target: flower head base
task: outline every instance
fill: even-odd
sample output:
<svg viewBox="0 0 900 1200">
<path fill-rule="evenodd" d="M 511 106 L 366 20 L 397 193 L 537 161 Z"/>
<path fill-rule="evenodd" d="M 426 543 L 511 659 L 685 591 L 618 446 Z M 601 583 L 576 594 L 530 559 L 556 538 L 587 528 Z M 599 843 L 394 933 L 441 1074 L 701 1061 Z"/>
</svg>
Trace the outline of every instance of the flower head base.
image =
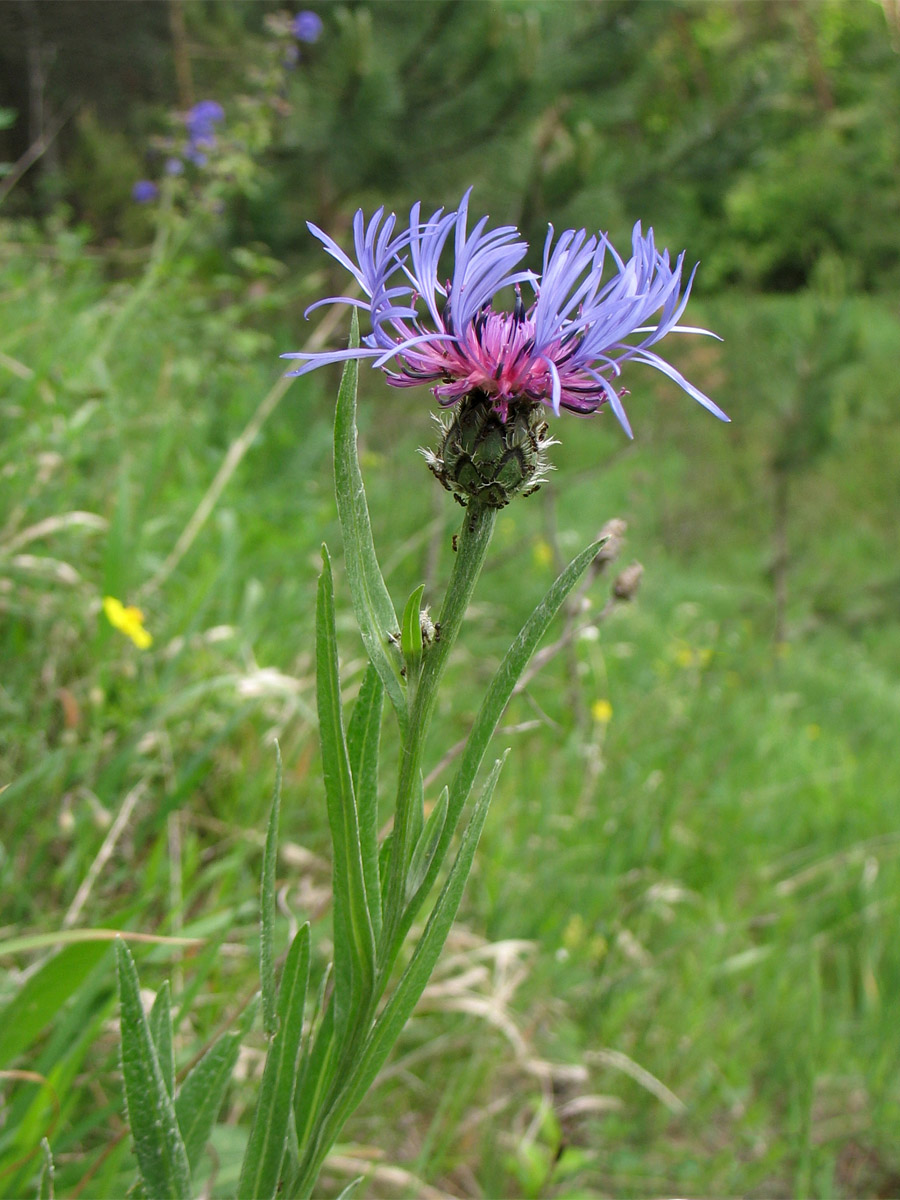
<svg viewBox="0 0 900 1200">
<path fill-rule="evenodd" d="M 359 348 L 329 352 L 288 354 L 283 357 L 304 360 L 294 375 L 349 358 L 370 359 L 397 388 L 428 384 L 443 407 L 478 394 L 504 423 L 521 407 L 545 406 L 588 416 L 608 404 L 629 436 L 633 436 L 622 403 L 624 392 L 613 385 L 628 360 L 656 367 L 722 421 L 728 416 L 650 347 L 669 333 L 709 333 L 680 323 L 694 276 L 682 284 L 683 254 L 672 264 L 667 250 L 657 251 L 651 229 L 645 236 L 639 223 L 633 230 L 631 259 L 624 261 L 603 233 L 567 230 L 555 241 L 552 226 L 545 242 L 541 275 L 519 267 L 528 247 L 513 225 L 490 230 L 484 217 L 468 232 L 468 191 L 458 210 L 446 214 L 440 209 L 423 221 L 418 203 L 411 210 L 408 228 L 395 233 L 396 218 L 379 209 L 367 224 L 360 210 L 353 221 L 356 262 L 319 228 L 309 225 L 328 251 L 353 276 L 366 298 L 332 297 L 315 304 L 347 303 L 368 312 L 372 328 Z M 515 293 L 512 311 L 493 308 L 497 295 L 509 288 Z M 449 278 L 440 274 L 441 260 L 452 241 L 453 261 Z M 533 294 L 529 303 L 522 297 L 523 288 Z"/>
<path fill-rule="evenodd" d="M 451 417 L 437 418 L 442 435 L 437 455 L 429 450 L 422 450 L 429 467 L 439 481 L 464 506 L 473 500 L 492 508 L 503 508 L 515 494 L 530 495 L 539 488 L 549 467 L 545 454 L 547 448 L 557 442 L 551 438 L 540 403 L 517 403 L 503 419 L 487 395 L 475 391 L 464 397 Z"/>
</svg>

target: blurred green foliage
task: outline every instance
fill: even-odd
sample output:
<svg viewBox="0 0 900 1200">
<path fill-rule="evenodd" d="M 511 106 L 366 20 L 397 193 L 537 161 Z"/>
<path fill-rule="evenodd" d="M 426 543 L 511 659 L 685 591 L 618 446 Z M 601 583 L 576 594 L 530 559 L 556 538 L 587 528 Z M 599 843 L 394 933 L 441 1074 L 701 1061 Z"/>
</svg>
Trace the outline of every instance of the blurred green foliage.
<svg viewBox="0 0 900 1200">
<path fill-rule="evenodd" d="M 266 98 L 275 124 L 269 145 L 255 147 L 255 186 L 229 214 L 231 241 L 261 240 L 280 256 L 306 249 L 306 219 L 334 229 L 359 205 L 448 204 L 472 183 L 480 203 L 498 219 L 513 218 L 539 243 L 547 223 L 600 226 L 621 237 L 639 216 L 704 262 L 701 288 L 732 284 L 792 291 L 808 282 L 822 253 L 840 257 L 854 285 L 869 288 L 897 282 L 900 259 L 897 178 L 900 173 L 900 132 L 888 115 L 900 107 L 900 69 L 890 11 L 873 0 L 836 0 L 731 4 L 668 0 L 419 0 L 418 4 L 323 4 L 324 33 L 277 82 L 269 72 Z M 159 100 L 175 110 L 205 96 L 220 100 L 229 115 L 260 87 L 259 65 L 271 51 L 273 4 L 172 2 L 186 29 L 179 49 L 188 69 L 178 76 L 162 5 L 74 0 L 66 5 L 5 6 L 1 42 L 7 82 L 0 101 L 20 111 L 16 127 L 1 133 L 10 159 L 64 112 L 71 118 L 17 197 L 23 212 L 64 197 L 102 239 L 122 234 L 121 207 L 150 147 L 148 137 L 165 126 Z M 131 65 L 122 104 L 122 61 Z M 109 69 L 111 31 L 119 66 Z"/>
<path fill-rule="evenodd" d="M 451 205 L 474 183 L 474 207 L 522 224 L 538 254 L 548 223 L 608 228 L 618 244 L 638 217 L 701 264 L 691 318 L 725 337 L 675 345 L 678 365 L 733 416 L 725 429 L 648 371 L 628 376 L 637 442 L 627 447 L 613 422 L 560 420 L 552 483 L 504 512 L 432 749 L 434 760 L 468 728 L 472 695 L 563 559 L 618 514 L 647 573 L 638 599 L 596 624 L 607 590 L 592 591 L 586 629 L 512 704 L 504 737 L 513 747 L 469 892 L 465 927 L 377 1093 L 348 1127 L 349 1153 L 325 1183 L 335 1196 L 373 1144 L 419 1180 L 455 1195 L 896 1194 L 899 837 L 896 818 L 900 581 L 896 552 L 900 443 L 897 416 L 900 36 L 891 5 L 855 0 L 740 3 L 502 0 L 318 4 L 325 32 L 287 69 L 285 25 L 273 3 L 92 3 L 0 5 L 0 445 L 0 850 L 3 1070 L 34 1072 L 4 1080 L 0 1192 L 35 1195 L 45 1133 L 55 1153 L 57 1195 L 122 1196 L 133 1178 L 117 1060 L 111 956 L 92 931 L 109 927 L 198 941 L 133 947 L 149 985 L 174 978 L 176 1067 L 181 1075 L 256 988 L 256 891 L 273 763 L 268 741 L 278 735 L 285 759 L 284 849 L 278 868 L 282 947 L 294 922 L 312 916 L 315 969 L 329 957 L 327 836 L 313 715 L 312 602 L 321 539 L 338 546 L 329 461 L 334 378 L 321 372 L 276 395 L 279 353 L 305 343 L 304 307 L 332 289 L 331 266 L 304 229 L 310 218 L 341 239 L 357 206 Z M 414 452 L 428 435 L 428 396 L 394 392 L 362 371 L 363 460 L 377 539 L 395 599 L 424 580 L 437 597 L 458 515 Z M 220 100 L 227 120 L 210 167 L 168 180 L 156 207 L 131 203 L 136 178 L 158 179 L 190 101 Z M 263 1044 L 251 1036 L 209 1160 L 211 1195 L 234 1194 Z M 104 594 L 141 607 L 154 644 L 142 652 L 102 616 Z M 337 575 L 338 622 L 348 694 L 362 676 L 345 585 Z M 215 477 L 234 467 L 201 525 L 184 538 Z M 44 939 L 62 930 L 70 942 L 52 957 Z M 47 146 L 25 170 L 22 157 L 49 133 Z M 383 1176 L 368 1194 L 397 1194 Z"/>
</svg>

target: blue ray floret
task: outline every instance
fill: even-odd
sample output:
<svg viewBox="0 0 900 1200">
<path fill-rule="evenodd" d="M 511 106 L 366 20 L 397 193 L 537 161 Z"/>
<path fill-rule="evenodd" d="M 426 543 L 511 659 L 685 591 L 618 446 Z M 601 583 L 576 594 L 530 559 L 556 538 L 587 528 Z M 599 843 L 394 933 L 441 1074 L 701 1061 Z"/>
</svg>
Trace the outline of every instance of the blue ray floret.
<svg viewBox="0 0 900 1200">
<path fill-rule="evenodd" d="M 300 375 L 325 364 L 367 358 L 397 387 L 429 385 L 443 407 L 476 393 L 486 397 L 504 422 L 514 406 L 541 404 L 589 416 L 608 403 L 630 438 L 632 431 L 621 400 L 626 392 L 613 386 L 625 363 L 633 360 L 661 371 L 720 420 L 729 420 L 722 409 L 651 348 L 669 333 L 712 334 L 709 330 L 678 324 L 689 298 L 696 268 L 683 283 L 684 252 L 672 264 L 668 251 L 656 249 L 652 228 L 645 236 L 639 223 L 633 228 L 631 257 L 625 262 L 605 235 L 567 229 L 556 239 L 552 225 L 547 233 L 540 276 L 520 266 L 529 248 L 514 225 L 489 230 L 485 216 L 468 232 L 469 189 L 457 210 L 422 219 L 419 203 L 412 206 L 407 227 L 398 230 L 395 216 L 379 209 L 367 223 L 361 209 L 353 219 L 354 260 L 326 233 L 311 223 L 309 229 L 356 281 L 364 297 L 333 296 L 315 303 L 308 311 L 329 303 L 351 304 L 370 315 L 371 328 L 357 349 L 283 354 L 302 363 L 292 374 Z M 511 288 L 516 298 L 511 312 L 493 307 L 499 293 Z M 453 251 L 449 279 L 441 275 L 442 263 Z M 523 287 L 533 294 L 528 307 L 522 297 Z"/>
</svg>

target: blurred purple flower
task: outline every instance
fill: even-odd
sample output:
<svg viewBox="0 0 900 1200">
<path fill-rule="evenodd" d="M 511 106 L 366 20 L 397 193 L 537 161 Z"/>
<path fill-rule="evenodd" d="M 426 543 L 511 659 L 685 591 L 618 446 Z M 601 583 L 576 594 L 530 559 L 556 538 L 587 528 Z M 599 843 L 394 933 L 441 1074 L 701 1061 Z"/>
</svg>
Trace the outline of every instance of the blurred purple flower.
<svg viewBox="0 0 900 1200">
<path fill-rule="evenodd" d="M 632 230 L 632 258 L 624 262 L 605 235 L 566 229 L 555 242 L 552 225 L 545 240 L 542 274 L 516 268 L 529 248 L 514 225 L 486 231 L 486 216 L 467 233 L 469 189 L 458 210 L 445 214 L 441 208 L 423 222 L 418 202 L 410 210 L 409 227 L 395 234 L 396 217 L 379 208 L 367 225 L 360 209 L 354 219 L 355 262 L 325 233 L 310 223 L 310 231 L 354 278 L 368 300 L 339 296 L 317 302 L 308 311 L 329 303 L 353 304 L 371 315 L 371 329 L 360 348 L 281 356 L 305 361 L 293 374 L 299 375 L 329 363 L 366 358 L 385 371 L 389 383 L 400 388 L 429 383 L 442 406 L 449 406 L 475 391 L 485 395 L 504 422 L 517 402 L 542 402 L 559 414 L 561 407 L 586 416 L 608 402 L 629 437 L 633 436 L 621 399 L 627 393 L 612 386 L 629 360 L 655 367 L 721 420 L 729 419 L 721 409 L 650 348 L 669 333 L 711 334 L 706 330 L 678 324 L 688 300 L 694 274 L 682 285 L 683 252 L 672 265 L 667 250 L 657 251 L 651 229 L 645 237 L 638 222 Z M 454 252 L 451 278 L 442 284 L 438 273 L 441 256 L 451 238 Z M 493 310 L 497 293 L 512 286 L 516 296 L 512 312 Z M 535 296 L 527 307 L 521 296 L 522 284 Z M 613 270 L 603 282 L 608 253 Z"/>
<path fill-rule="evenodd" d="M 167 159 L 165 165 L 165 174 L 172 176 L 176 176 L 182 174 L 184 170 L 184 162 L 179 158 L 174 156 Z"/>
<path fill-rule="evenodd" d="M 133 186 L 131 195 L 133 200 L 137 203 L 142 204 L 147 204 L 157 199 L 159 192 L 158 186 L 154 182 L 147 180 L 141 180 L 136 182 Z"/>
<path fill-rule="evenodd" d="M 199 167 L 205 166 L 207 162 L 207 152 L 213 149 L 216 144 L 215 125 L 224 121 L 225 117 L 224 108 L 215 100 L 203 100 L 194 105 L 187 113 L 184 118 L 189 140 L 183 152 L 183 158 Z"/>
<path fill-rule="evenodd" d="M 214 138 L 216 124 L 224 121 L 225 115 L 224 110 L 220 104 L 213 100 L 203 100 L 194 105 L 185 116 L 185 124 L 191 141 Z"/>
<path fill-rule="evenodd" d="M 323 22 L 319 15 L 312 11 L 304 10 L 297 14 L 292 22 L 291 31 L 297 40 L 308 43 L 314 43 L 318 41 L 323 31 Z"/>
</svg>

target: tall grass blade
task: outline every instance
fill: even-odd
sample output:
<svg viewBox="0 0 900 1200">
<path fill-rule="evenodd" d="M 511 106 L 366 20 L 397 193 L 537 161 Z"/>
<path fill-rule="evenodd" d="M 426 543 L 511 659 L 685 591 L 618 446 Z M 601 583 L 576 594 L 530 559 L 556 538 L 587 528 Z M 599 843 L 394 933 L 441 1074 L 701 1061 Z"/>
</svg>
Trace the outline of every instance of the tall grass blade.
<svg viewBox="0 0 900 1200">
<path fill-rule="evenodd" d="M 399 658 L 395 644 L 400 632 L 397 618 L 376 557 L 364 486 L 358 460 L 356 414 L 356 398 L 358 378 L 358 361 L 349 360 L 344 369 L 337 400 L 334 433 L 335 492 L 345 551 L 345 566 L 355 613 L 367 654 L 381 677 L 403 731 L 407 723 L 407 707 L 405 691 L 400 674 Z M 358 320 L 354 309 L 351 327 L 350 347 L 359 345 Z"/>
<path fill-rule="evenodd" d="M 276 777 L 265 842 L 261 883 L 260 910 L 260 966 L 263 1021 L 263 1029 L 270 1038 L 276 1031 L 277 990 L 274 955 L 274 932 L 276 912 L 275 890 L 278 834 L 282 778 L 282 762 L 280 748 L 276 741 Z"/>
<path fill-rule="evenodd" d="M 38 1200 L 54 1200 L 54 1179 L 55 1169 L 49 1142 L 45 1136 L 40 1144 L 43 1160 L 38 1186 Z"/>
<path fill-rule="evenodd" d="M 344 738 L 334 611 L 333 583 L 329 553 L 323 545 L 323 570 L 319 580 L 317 603 L 316 674 L 318 712 L 327 808 L 333 847 L 333 882 L 335 970 L 335 1029 L 339 1039 L 351 1014 L 369 992 L 374 975 L 375 945 L 371 913 L 379 898 L 367 895 L 359 821 L 347 746 Z"/>
<path fill-rule="evenodd" d="M 29 1049 L 72 994 L 76 992 L 106 952 L 106 942 L 78 942 L 65 947 L 46 961 L 22 986 L 18 992 L 0 1012 L 0 1069 L 10 1066 L 19 1055 Z"/>
<path fill-rule="evenodd" d="M 132 957 L 124 942 L 117 941 L 116 949 L 121 1015 L 121 1056 L 129 1123 L 142 1182 L 147 1195 L 154 1200 L 190 1200 L 192 1190 L 189 1165 L 171 1097 L 167 1089 L 149 1027 L 141 1002 L 138 977 Z"/>
<path fill-rule="evenodd" d="M 346 1186 L 338 1195 L 337 1200 L 349 1200 L 356 1195 L 359 1185 L 363 1182 L 364 1176 L 358 1176 L 349 1183 Z"/>
<path fill-rule="evenodd" d="M 113 1014 L 118 1002 L 109 993 L 109 959 L 114 957 L 110 947 L 68 1003 L 62 1005 L 47 1034 L 28 1056 L 27 1068 L 46 1081 L 35 1088 L 19 1088 L 4 1103 L 0 1136 L 0 1194 L 11 1197 L 29 1195 L 34 1171 L 31 1153 L 57 1112 L 56 1128 L 67 1128 L 78 1103 L 79 1086 L 76 1080 L 84 1072 L 90 1073 L 96 1053 L 97 1040 Z"/>
<path fill-rule="evenodd" d="M 369 664 L 348 726 L 347 743 L 349 761 L 356 799 L 360 846 L 371 920 L 376 941 L 380 932 L 381 910 L 377 831 L 378 819 L 378 765 L 380 736 L 383 708 L 384 686 L 376 670 Z"/>
<path fill-rule="evenodd" d="M 304 925 L 294 939 L 287 956 L 277 1002 L 277 1031 L 270 1042 L 258 1102 L 240 1175 L 238 1196 L 262 1200 L 273 1200 L 278 1191 L 281 1169 L 287 1143 L 301 1052 L 303 1017 L 309 973 L 310 946 L 308 925 Z"/>
</svg>

